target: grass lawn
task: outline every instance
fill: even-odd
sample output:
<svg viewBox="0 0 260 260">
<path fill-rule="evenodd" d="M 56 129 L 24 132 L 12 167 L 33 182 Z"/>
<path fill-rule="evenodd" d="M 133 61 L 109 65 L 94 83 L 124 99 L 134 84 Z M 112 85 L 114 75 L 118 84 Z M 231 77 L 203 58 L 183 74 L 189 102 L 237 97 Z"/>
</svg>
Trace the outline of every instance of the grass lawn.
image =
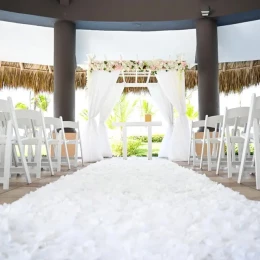
<svg viewBox="0 0 260 260">
<path fill-rule="evenodd" d="M 147 156 L 148 150 L 148 143 L 142 143 L 142 144 L 138 149 L 135 156 L 143 157 Z M 152 154 L 154 157 L 158 157 L 159 150 L 161 145 L 161 143 L 154 143 L 156 142 L 152 143 Z"/>
</svg>

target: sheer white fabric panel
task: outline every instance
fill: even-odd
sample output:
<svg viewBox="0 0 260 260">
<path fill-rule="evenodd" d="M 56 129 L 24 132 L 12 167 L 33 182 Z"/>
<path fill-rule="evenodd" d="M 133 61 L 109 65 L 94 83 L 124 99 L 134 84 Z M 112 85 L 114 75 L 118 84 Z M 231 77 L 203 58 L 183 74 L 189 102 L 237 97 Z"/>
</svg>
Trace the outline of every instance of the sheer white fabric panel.
<svg viewBox="0 0 260 260">
<path fill-rule="evenodd" d="M 101 111 L 103 105 L 107 97 L 111 87 L 115 84 L 120 72 L 120 71 L 107 72 L 105 71 L 93 71 L 90 75 L 88 85 L 88 92 L 87 90 L 88 98 L 88 107 L 89 119 L 87 123 L 86 122 L 86 127 L 82 138 L 83 154 L 83 158 L 84 162 L 94 162 L 99 161 L 103 159 L 102 151 L 100 148 L 100 141 L 96 118 Z"/>
<path fill-rule="evenodd" d="M 169 100 L 174 107 L 175 107 L 179 114 L 178 118 L 176 118 L 175 123 L 173 130 L 170 150 L 169 159 L 175 161 L 186 161 L 188 157 L 189 149 L 189 126 L 188 119 L 186 115 L 185 87 L 185 80 L 184 71 L 176 71 L 158 71 L 156 76 L 161 87 L 165 95 Z"/>
<path fill-rule="evenodd" d="M 161 112 L 162 115 L 165 121 L 166 121 L 167 127 L 165 135 L 162 141 L 161 147 L 159 152 L 158 157 L 164 158 L 168 158 L 169 154 L 169 147 L 170 149 L 169 143 L 171 143 L 172 134 L 173 130 L 174 119 L 173 114 L 173 107 L 171 103 L 165 95 L 160 85 L 158 84 L 148 84 L 148 89 L 153 100 L 155 104 Z"/>
<path fill-rule="evenodd" d="M 108 158 L 112 157 L 112 153 L 111 148 L 109 142 L 107 131 L 107 126 L 106 128 L 105 122 L 109 116 L 115 104 L 120 98 L 122 94 L 125 84 L 126 83 L 122 83 L 118 84 L 113 84 L 109 89 L 109 93 L 108 93 L 105 101 L 101 108 L 99 122 L 99 128 L 98 126 L 100 141 L 100 148 L 102 152 L 103 157 L 108 157 Z"/>
</svg>

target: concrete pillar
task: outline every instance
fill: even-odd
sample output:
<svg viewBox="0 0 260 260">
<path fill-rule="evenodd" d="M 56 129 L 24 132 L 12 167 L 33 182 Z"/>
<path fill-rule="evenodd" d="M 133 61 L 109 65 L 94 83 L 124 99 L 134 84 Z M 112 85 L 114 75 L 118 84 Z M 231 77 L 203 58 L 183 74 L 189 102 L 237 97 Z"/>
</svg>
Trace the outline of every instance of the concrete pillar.
<svg viewBox="0 0 260 260">
<path fill-rule="evenodd" d="M 197 50 L 196 57 L 197 62 L 198 66 L 198 84 L 199 118 L 200 120 L 204 120 L 206 115 L 211 116 L 219 114 L 219 80 L 218 57 L 218 46 L 217 27 L 216 20 L 209 18 L 202 18 L 196 21 Z"/>
<path fill-rule="evenodd" d="M 57 117 L 62 116 L 64 121 L 75 121 L 75 71 L 76 67 L 75 60 L 76 38 L 76 28 L 74 23 L 69 21 L 57 21 L 54 26 L 54 116 Z"/>
</svg>

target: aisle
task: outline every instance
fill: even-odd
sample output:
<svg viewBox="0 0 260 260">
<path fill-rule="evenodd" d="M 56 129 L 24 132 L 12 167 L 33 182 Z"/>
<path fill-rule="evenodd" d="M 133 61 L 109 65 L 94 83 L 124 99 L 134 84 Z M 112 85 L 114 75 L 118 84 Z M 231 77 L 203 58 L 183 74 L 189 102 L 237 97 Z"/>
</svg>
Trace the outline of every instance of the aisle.
<svg viewBox="0 0 260 260">
<path fill-rule="evenodd" d="M 69 259 L 90 260 L 158 260 L 243 259 L 259 259 L 260 249 L 260 204 L 254 201 L 250 201 L 237 193 L 214 182 L 203 176 L 165 160 L 130 159 L 126 161 L 119 159 L 113 159 L 94 164 L 74 174 L 62 178 L 28 195 L 10 205 L 0 206 L 0 259 L 23 260 L 65 260 Z"/>
</svg>

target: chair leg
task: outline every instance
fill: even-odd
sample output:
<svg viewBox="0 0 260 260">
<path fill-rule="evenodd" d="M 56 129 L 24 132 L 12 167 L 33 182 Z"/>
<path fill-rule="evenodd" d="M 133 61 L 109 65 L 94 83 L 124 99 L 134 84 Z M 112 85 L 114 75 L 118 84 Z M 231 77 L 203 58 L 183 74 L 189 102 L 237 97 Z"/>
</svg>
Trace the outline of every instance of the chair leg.
<svg viewBox="0 0 260 260">
<path fill-rule="evenodd" d="M 255 119 L 253 124 L 254 134 L 254 138 L 255 156 L 255 167 L 256 185 L 256 189 L 260 190 L 260 152 L 259 135 L 259 126 L 257 120 Z"/>
<path fill-rule="evenodd" d="M 56 152 L 57 150 L 57 158 L 56 156 L 57 162 L 57 172 L 60 172 L 61 170 L 61 144 L 59 144 L 56 146 L 57 148 Z"/>
<path fill-rule="evenodd" d="M 76 142 L 75 147 L 74 163 L 74 167 L 77 167 L 78 165 L 77 160 L 78 162 L 78 142 Z"/>
<path fill-rule="evenodd" d="M 35 156 L 34 161 L 36 164 L 36 178 L 41 178 L 41 163 L 42 159 L 41 148 L 41 143 L 39 142 L 35 147 Z"/>
<path fill-rule="evenodd" d="M 5 151 L 4 166 L 4 178 L 3 189 L 5 190 L 9 189 L 9 187 L 10 172 L 11 164 L 12 152 L 11 135 L 11 129 L 8 130 L 10 131 L 7 131 L 8 134 L 5 147 Z"/>
<path fill-rule="evenodd" d="M 79 142 L 81 155 L 82 166 L 84 166 L 83 155 L 82 146 L 81 139 Z"/>
<path fill-rule="evenodd" d="M 189 146 L 189 151 L 188 162 L 188 166 L 190 163 L 191 149 L 192 143 L 192 138 L 191 138 Z"/>
<path fill-rule="evenodd" d="M 70 161 L 68 151 L 67 145 L 65 141 L 64 140 L 64 144 L 66 156 L 68 167 L 70 170 L 71 168 Z"/>
<path fill-rule="evenodd" d="M 49 146 L 47 142 L 49 141 L 45 140 L 45 145 L 47 154 L 47 158 L 49 163 L 49 167 L 50 169 L 51 175 L 55 175 L 54 174 L 52 163 L 50 152 L 50 150 Z"/>
<path fill-rule="evenodd" d="M 232 178 L 232 151 L 231 144 L 228 139 L 227 144 L 227 162 L 228 174 L 228 178 Z"/>
<path fill-rule="evenodd" d="M 204 168 L 203 167 L 203 157 L 204 153 L 205 143 L 203 139 L 201 154 L 200 165 L 200 169 Z"/>
<path fill-rule="evenodd" d="M 221 140 L 219 147 L 219 153 L 217 162 L 216 175 L 219 175 L 220 165 L 221 164 L 221 160 L 223 157 L 224 145 L 224 141 L 222 137 Z"/>
</svg>

